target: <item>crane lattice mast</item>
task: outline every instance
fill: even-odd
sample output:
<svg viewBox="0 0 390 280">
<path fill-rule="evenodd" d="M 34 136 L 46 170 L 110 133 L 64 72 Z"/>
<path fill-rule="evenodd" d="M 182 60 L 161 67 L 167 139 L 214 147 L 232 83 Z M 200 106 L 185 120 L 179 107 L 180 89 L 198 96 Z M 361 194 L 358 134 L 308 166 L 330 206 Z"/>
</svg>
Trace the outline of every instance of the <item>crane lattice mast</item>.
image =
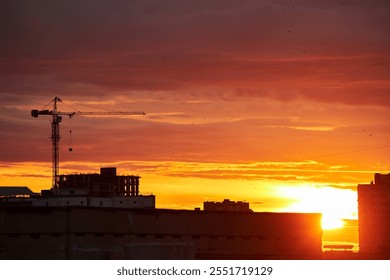
<svg viewBox="0 0 390 280">
<path fill-rule="evenodd" d="M 36 118 L 40 115 L 52 115 L 51 129 L 52 128 L 51 132 L 52 152 L 52 187 L 57 196 L 59 193 L 58 187 L 59 161 L 59 144 L 61 136 L 60 135 L 60 124 L 62 120 L 62 116 L 65 115 L 69 116 L 70 118 L 76 115 L 145 115 L 145 113 L 141 111 L 135 112 L 111 111 L 103 112 L 85 112 L 77 111 L 65 112 L 57 110 L 57 103 L 62 102 L 59 97 L 55 97 L 51 102 L 53 102 L 53 110 L 31 110 L 31 116 Z"/>
</svg>

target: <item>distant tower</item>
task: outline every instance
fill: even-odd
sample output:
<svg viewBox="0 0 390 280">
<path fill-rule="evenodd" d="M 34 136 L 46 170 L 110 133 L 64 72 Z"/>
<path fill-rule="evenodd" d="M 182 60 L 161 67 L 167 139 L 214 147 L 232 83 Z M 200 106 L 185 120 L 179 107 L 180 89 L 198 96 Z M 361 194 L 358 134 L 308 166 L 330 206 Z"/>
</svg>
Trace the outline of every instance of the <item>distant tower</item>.
<svg viewBox="0 0 390 280">
<path fill-rule="evenodd" d="M 374 182 L 370 184 L 359 184 L 357 188 L 358 192 L 358 205 L 359 227 L 359 241 L 360 253 L 367 256 L 368 258 L 387 259 L 390 257 L 390 174 L 385 174 L 387 175 L 377 173 L 374 178 Z"/>
</svg>

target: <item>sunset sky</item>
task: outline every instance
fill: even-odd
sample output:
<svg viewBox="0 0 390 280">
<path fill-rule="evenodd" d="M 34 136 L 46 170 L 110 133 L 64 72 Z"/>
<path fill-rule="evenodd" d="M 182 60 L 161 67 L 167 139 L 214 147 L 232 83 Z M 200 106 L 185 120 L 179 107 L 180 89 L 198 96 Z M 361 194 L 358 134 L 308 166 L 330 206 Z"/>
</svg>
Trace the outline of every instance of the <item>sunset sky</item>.
<svg viewBox="0 0 390 280">
<path fill-rule="evenodd" d="M 117 166 L 119 174 L 136 174 L 141 176 L 141 192 L 155 194 L 158 208 L 186 208 L 201 207 L 203 201 L 229 199 L 249 201 L 255 211 L 289 211 L 322 212 L 330 217 L 356 218 L 356 187 L 358 183 L 370 183 L 375 172 L 390 173 L 390 5 L 387 0 L 359 1 L 310 0 L 285 1 L 225 0 L 191 1 L 187 0 L 91 1 L 18 1 L 12 0 L 0 2 L 0 186 L 28 186 L 35 191 L 51 188 L 51 166 L 50 116 L 40 116 L 36 119 L 29 116 L 32 109 L 43 109 L 56 95 L 62 99 L 60 111 L 99 111 L 104 110 L 145 111 L 146 116 L 108 117 L 64 117 L 61 128 L 60 173 L 99 172 L 100 166 Z M 70 130 L 72 130 L 73 152 L 68 152 Z"/>
</svg>

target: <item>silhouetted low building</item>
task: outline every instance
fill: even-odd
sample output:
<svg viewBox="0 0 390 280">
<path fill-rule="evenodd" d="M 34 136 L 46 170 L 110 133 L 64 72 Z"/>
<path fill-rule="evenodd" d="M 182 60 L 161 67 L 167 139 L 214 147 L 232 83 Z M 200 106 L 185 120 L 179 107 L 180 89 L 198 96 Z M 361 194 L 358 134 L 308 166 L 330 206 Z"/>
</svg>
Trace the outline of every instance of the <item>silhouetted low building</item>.
<svg viewBox="0 0 390 280">
<path fill-rule="evenodd" d="M 297 213 L 272 213 L 200 211 L 149 209 L 133 209 L 78 207 L 0 207 L 0 259 L 322 259 L 322 234 L 320 214 Z"/>
<path fill-rule="evenodd" d="M 225 199 L 221 202 L 210 202 L 208 201 L 203 203 L 203 204 L 204 211 L 223 211 L 244 212 L 252 212 L 252 211 L 249 207 L 249 203 L 247 202 L 237 201 L 237 202 L 229 200 L 230 199 Z"/>
<path fill-rule="evenodd" d="M 0 186 L 0 198 L 19 197 L 23 197 L 30 196 L 34 194 L 28 187 L 24 186 Z"/>
<path fill-rule="evenodd" d="M 359 253 L 369 258 L 380 259 L 390 259 L 390 174 L 385 175 L 376 173 L 375 176 L 375 180 L 369 184 L 359 184 L 357 188 L 358 192 L 358 205 L 359 227 Z"/>
</svg>

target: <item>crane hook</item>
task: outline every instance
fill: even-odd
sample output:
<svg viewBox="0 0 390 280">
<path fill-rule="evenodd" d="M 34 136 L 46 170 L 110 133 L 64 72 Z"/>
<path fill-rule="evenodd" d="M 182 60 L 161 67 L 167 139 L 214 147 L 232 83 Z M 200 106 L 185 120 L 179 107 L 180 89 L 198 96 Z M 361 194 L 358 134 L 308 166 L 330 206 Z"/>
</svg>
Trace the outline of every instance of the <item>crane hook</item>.
<svg viewBox="0 0 390 280">
<path fill-rule="evenodd" d="M 70 152 L 73 151 L 72 138 L 72 130 L 69 130 L 69 136 L 70 134 L 69 141 L 69 149 L 68 149 Z"/>
</svg>

